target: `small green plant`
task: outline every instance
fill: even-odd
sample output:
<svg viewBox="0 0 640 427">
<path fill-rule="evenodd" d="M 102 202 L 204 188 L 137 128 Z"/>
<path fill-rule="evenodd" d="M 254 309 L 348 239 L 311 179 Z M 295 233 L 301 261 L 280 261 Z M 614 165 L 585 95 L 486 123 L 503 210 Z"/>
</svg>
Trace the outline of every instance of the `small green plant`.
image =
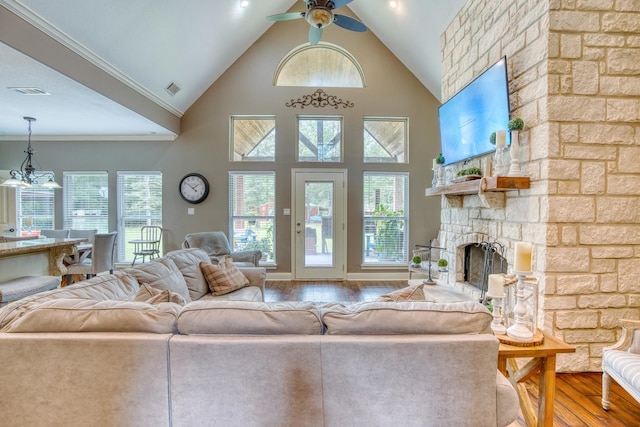
<svg viewBox="0 0 640 427">
<path fill-rule="evenodd" d="M 496 131 L 492 132 L 489 138 L 489 142 L 493 145 L 497 144 L 496 143 Z"/>
<path fill-rule="evenodd" d="M 461 177 L 459 176 L 478 175 L 482 175 L 482 172 L 480 168 L 474 167 L 470 167 L 472 168 L 463 169 L 457 172 L 456 176 Z"/>
<path fill-rule="evenodd" d="M 416 265 L 420 265 L 422 263 L 422 259 L 420 255 L 414 255 L 411 260 L 412 264 Z"/>
<path fill-rule="evenodd" d="M 441 152 L 440 152 L 436 158 L 436 163 L 439 164 L 443 164 L 445 163 L 445 159 Z"/>
<path fill-rule="evenodd" d="M 508 129 L 511 130 L 522 130 L 524 127 L 524 122 L 521 118 L 517 117 L 516 118 L 512 118 L 508 123 Z"/>
<path fill-rule="evenodd" d="M 442 258 L 440 258 L 437 263 L 438 267 L 442 268 L 446 268 L 448 265 L 448 261 L 446 259 Z"/>
</svg>

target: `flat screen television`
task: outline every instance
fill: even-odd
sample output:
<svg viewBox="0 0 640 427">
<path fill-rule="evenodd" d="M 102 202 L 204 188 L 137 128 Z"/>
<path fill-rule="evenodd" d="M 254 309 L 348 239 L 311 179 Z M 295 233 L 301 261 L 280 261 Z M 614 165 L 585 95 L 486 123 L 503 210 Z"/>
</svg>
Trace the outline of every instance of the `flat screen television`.
<svg viewBox="0 0 640 427">
<path fill-rule="evenodd" d="M 489 142 L 492 132 L 502 129 L 507 130 L 510 112 L 506 57 L 504 57 L 482 73 L 439 108 L 439 121 L 441 141 L 441 152 L 445 159 L 445 165 L 455 163 L 485 154 L 494 150 L 496 146 Z M 510 145 L 509 134 L 507 131 L 507 145 Z"/>
</svg>

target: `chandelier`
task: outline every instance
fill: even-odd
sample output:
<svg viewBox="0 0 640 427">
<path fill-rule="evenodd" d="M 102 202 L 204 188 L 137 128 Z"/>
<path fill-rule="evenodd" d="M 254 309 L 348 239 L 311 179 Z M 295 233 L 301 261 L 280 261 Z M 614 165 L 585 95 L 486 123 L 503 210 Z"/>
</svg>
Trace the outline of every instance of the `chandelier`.
<svg viewBox="0 0 640 427">
<path fill-rule="evenodd" d="M 20 170 L 11 170 L 10 173 L 11 178 L 4 181 L 0 186 L 17 187 L 27 187 L 40 186 L 44 188 L 63 188 L 54 181 L 54 174 L 50 172 L 39 173 L 32 163 L 34 157 L 36 153 L 31 146 L 31 123 L 37 120 L 32 117 L 23 117 L 28 123 L 28 146 L 26 151 L 24 151 L 27 155 L 20 166 Z M 47 179 L 47 181 L 41 184 L 39 182 L 40 179 Z"/>
</svg>

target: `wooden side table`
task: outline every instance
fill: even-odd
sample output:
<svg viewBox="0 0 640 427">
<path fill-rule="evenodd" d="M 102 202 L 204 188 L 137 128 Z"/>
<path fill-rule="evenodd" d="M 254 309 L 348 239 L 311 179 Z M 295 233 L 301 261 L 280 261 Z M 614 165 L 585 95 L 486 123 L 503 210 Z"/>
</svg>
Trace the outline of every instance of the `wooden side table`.
<svg viewBox="0 0 640 427">
<path fill-rule="evenodd" d="M 541 345 L 526 347 L 514 346 L 501 343 L 499 347 L 498 368 L 509 380 L 513 384 L 517 391 L 523 416 L 528 427 L 540 426 L 553 426 L 555 390 L 556 357 L 557 353 L 570 353 L 575 352 L 575 348 L 548 334 L 544 333 L 544 340 Z M 523 382 L 537 373 L 539 374 L 539 386 L 537 415 Z M 533 358 L 520 368 L 515 358 Z"/>
</svg>

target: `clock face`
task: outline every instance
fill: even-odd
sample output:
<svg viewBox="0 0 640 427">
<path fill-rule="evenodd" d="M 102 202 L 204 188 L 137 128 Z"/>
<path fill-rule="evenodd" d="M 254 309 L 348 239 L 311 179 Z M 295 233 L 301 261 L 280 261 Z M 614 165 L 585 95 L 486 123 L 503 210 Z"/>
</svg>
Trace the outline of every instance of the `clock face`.
<svg viewBox="0 0 640 427">
<path fill-rule="evenodd" d="M 179 190 L 181 195 L 184 200 L 190 203 L 200 203 L 207 198 L 209 191 L 209 184 L 205 177 L 196 173 L 191 173 L 183 177 L 180 183 Z"/>
</svg>

